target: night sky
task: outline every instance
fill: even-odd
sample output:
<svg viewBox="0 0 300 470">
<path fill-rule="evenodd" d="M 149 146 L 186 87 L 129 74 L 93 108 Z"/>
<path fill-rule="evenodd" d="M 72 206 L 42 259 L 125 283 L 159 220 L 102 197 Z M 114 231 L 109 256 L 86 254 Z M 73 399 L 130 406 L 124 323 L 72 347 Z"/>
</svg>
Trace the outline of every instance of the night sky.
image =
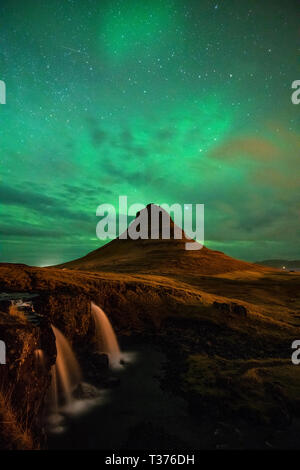
<svg viewBox="0 0 300 470">
<path fill-rule="evenodd" d="M 53 264 L 76 258 L 98 247 L 103 243 L 96 238 L 96 207 L 102 203 L 117 204 L 119 195 L 128 195 L 128 203 L 205 203 L 205 245 L 239 258 L 249 260 L 272 258 L 299 258 L 300 208 L 299 182 L 300 168 L 300 107 L 291 103 L 291 83 L 300 77 L 300 1 L 208 0 L 73 0 L 1 0 L 0 57 L 0 79 L 7 83 L 7 105 L 0 105 L 0 215 L 0 261 L 42 265 Z"/>
</svg>

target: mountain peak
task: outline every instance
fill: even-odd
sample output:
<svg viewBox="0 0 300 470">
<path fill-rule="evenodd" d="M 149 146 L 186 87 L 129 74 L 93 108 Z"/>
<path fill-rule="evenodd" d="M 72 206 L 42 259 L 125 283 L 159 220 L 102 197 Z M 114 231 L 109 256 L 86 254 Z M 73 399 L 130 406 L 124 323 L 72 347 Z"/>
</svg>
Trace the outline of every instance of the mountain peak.
<svg viewBox="0 0 300 470">
<path fill-rule="evenodd" d="M 253 264 L 231 258 L 223 253 L 209 249 L 204 246 L 195 250 L 186 250 L 186 243 L 200 245 L 195 241 L 190 239 L 185 233 L 172 219 L 167 211 L 158 205 L 152 203 L 136 213 L 136 217 L 125 231 L 118 238 L 78 259 L 59 266 L 63 268 L 93 271 L 102 271 L 136 273 L 140 273 L 186 277 L 187 276 L 198 277 L 202 275 L 212 275 L 235 271 L 253 270 Z M 178 224 L 182 222 L 174 217 Z M 140 238 L 142 233 L 145 238 Z"/>
<path fill-rule="evenodd" d="M 188 238 L 180 227 L 176 225 L 167 211 L 161 207 L 153 203 L 149 203 L 143 210 L 136 212 L 136 217 L 129 226 L 125 232 L 119 236 L 119 239 L 138 239 L 138 238 L 155 240 L 160 239 L 180 239 L 186 241 Z"/>
</svg>

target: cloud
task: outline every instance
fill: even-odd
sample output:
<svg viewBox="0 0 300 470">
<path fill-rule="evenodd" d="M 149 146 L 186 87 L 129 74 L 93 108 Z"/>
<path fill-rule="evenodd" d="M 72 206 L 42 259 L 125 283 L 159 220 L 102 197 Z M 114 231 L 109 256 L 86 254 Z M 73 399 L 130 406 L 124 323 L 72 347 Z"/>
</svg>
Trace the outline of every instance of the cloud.
<svg viewBox="0 0 300 470">
<path fill-rule="evenodd" d="M 208 156 L 213 158 L 235 160 L 239 157 L 249 157 L 260 161 L 263 160 L 270 161 L 279 156 L 280 149 L 270 141 L 263 138 L 249 136 L 247 137 L 233 138 L 212 149 L 208 154 Z"/>
<path fill-rule="evenodd" d="M 0 204 L 15 205 L 21 206 L 32 207 L 32 206 L 36 209 L 44 209 L 49 207 L 53 205 L 53 198 L 47 196 L 42 194 L 29 191 L 21 191 L 18 189 L 1 184 L 0 189 Z"/>
<path fill-rule="evenodd" d="M 0 236 L 4 237 L 11 236 L 15 237 L 44 238 L 50 238 L 57 237 L 61 238 L 65 236 L 65 232 L 62 230 L 48 229 L 44 229 L 40 227 L 28 224 L 22 223 L 18 226 L 15 224 L 11 225 L 5 224 L 1 224 L 0 231 Z"/>
<path fill-rule="evenodd" d="M 250 136 L 227 140 L 222 144 L 212 149 L 208 154 L 209 158 L 216 159 L 225 164 L 231 164 L 240 165 L 248 175 L 252 182 L 256 186 L 268 186 L 273 188 L 278 191 L 296 189 L 300 186 L 300 158 L 299 154 L 300 140 L 300 136 L 290 132 L 285 129 L 277 127 L 277 132 L 270 133 L 268 138 Z M 288 199 L 296 197 L 292 191 L 288 191 Z"/>
<path fill-rule="evenodd" d="M 39 215 L 50 216 L 56 219 L 61 218 L 74 221 L 87 222 L 92 222 L 94 214 L 89 214 L 81 210 L 78 210 L 76 207 L 72 208 L 67 207 L 65 199 L 61 199 L 56 197 L 52 197 L 36 192 L 26 190 L 25 191 L 5 185 L 0 185 L 0 205 L 8 205 L 22 207 L 28 209 L 28 210 L 37 212 Z"/>
</svg>

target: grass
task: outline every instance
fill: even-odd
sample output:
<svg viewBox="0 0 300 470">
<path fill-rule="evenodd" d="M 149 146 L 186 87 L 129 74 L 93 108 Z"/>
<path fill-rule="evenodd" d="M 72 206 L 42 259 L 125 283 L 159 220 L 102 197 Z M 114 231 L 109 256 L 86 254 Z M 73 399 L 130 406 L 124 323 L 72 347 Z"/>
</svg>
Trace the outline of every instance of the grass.
<svg viewBox="0 0 300 470">
<path fill-rule="evenodd" d="M 9 450 L 29 450 L 35 448 L 32 436 L 29 429 L 27 428 L 26 419 L 24 424 L 16 414 L 11 404 L 11 391 L 6 391 L 0 390 L 0 447 Z"/>
<path fill-rule="evenodd" d="M 300 416 L 300 378 L 299 369 L 288 360 L 282 359 L 236 360 L 230 360 L 219 357 L 212 358 L 204 355 L 190 355 L 187 360 L 187 371 L 183 377 L 183 389 L 190 398 L 196 412 L 201 413 L 207 406 L 220 416 L 232 416 L 244 418 L 258 424 L 270 425 L 275 424 L 289 424 L 292 416 Z"/>
</svg>

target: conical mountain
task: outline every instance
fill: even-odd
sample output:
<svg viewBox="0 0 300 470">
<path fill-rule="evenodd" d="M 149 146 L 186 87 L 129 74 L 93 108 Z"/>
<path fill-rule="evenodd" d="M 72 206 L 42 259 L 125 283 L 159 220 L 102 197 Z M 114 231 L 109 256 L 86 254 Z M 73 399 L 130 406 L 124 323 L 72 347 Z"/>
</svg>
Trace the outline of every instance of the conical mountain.
<svg viewBox="0 0 300 470">
<path fill-rule="evenodd" d="M 149 204 L 146 208 L 136 214 L 136 217 L 124 233 L 117 238 L 103 246 L 76 260 L 60 265 L 61 268 L 95 271 L 103 271 L 118 272 L 179 275 L 183 272 L 190 275 L 210 275 L 233 271 L 246 270 L 259 270 L 258 266 L 232 258 L 221 252 L 208 249 L 187 237 L 183 230 L 175 224 L 167 212 L 153 204 Z M 131 239 L 138 233 L 149 237 L 146 239 Z M 170 228 L 170 238 L 166 239 L 162 236 L 167 233 Z M 192 249 L 187 250 L 185 243 L 189 243 Z M 193 249 L 197 247 L 202 249 Z"/>
</svg>

